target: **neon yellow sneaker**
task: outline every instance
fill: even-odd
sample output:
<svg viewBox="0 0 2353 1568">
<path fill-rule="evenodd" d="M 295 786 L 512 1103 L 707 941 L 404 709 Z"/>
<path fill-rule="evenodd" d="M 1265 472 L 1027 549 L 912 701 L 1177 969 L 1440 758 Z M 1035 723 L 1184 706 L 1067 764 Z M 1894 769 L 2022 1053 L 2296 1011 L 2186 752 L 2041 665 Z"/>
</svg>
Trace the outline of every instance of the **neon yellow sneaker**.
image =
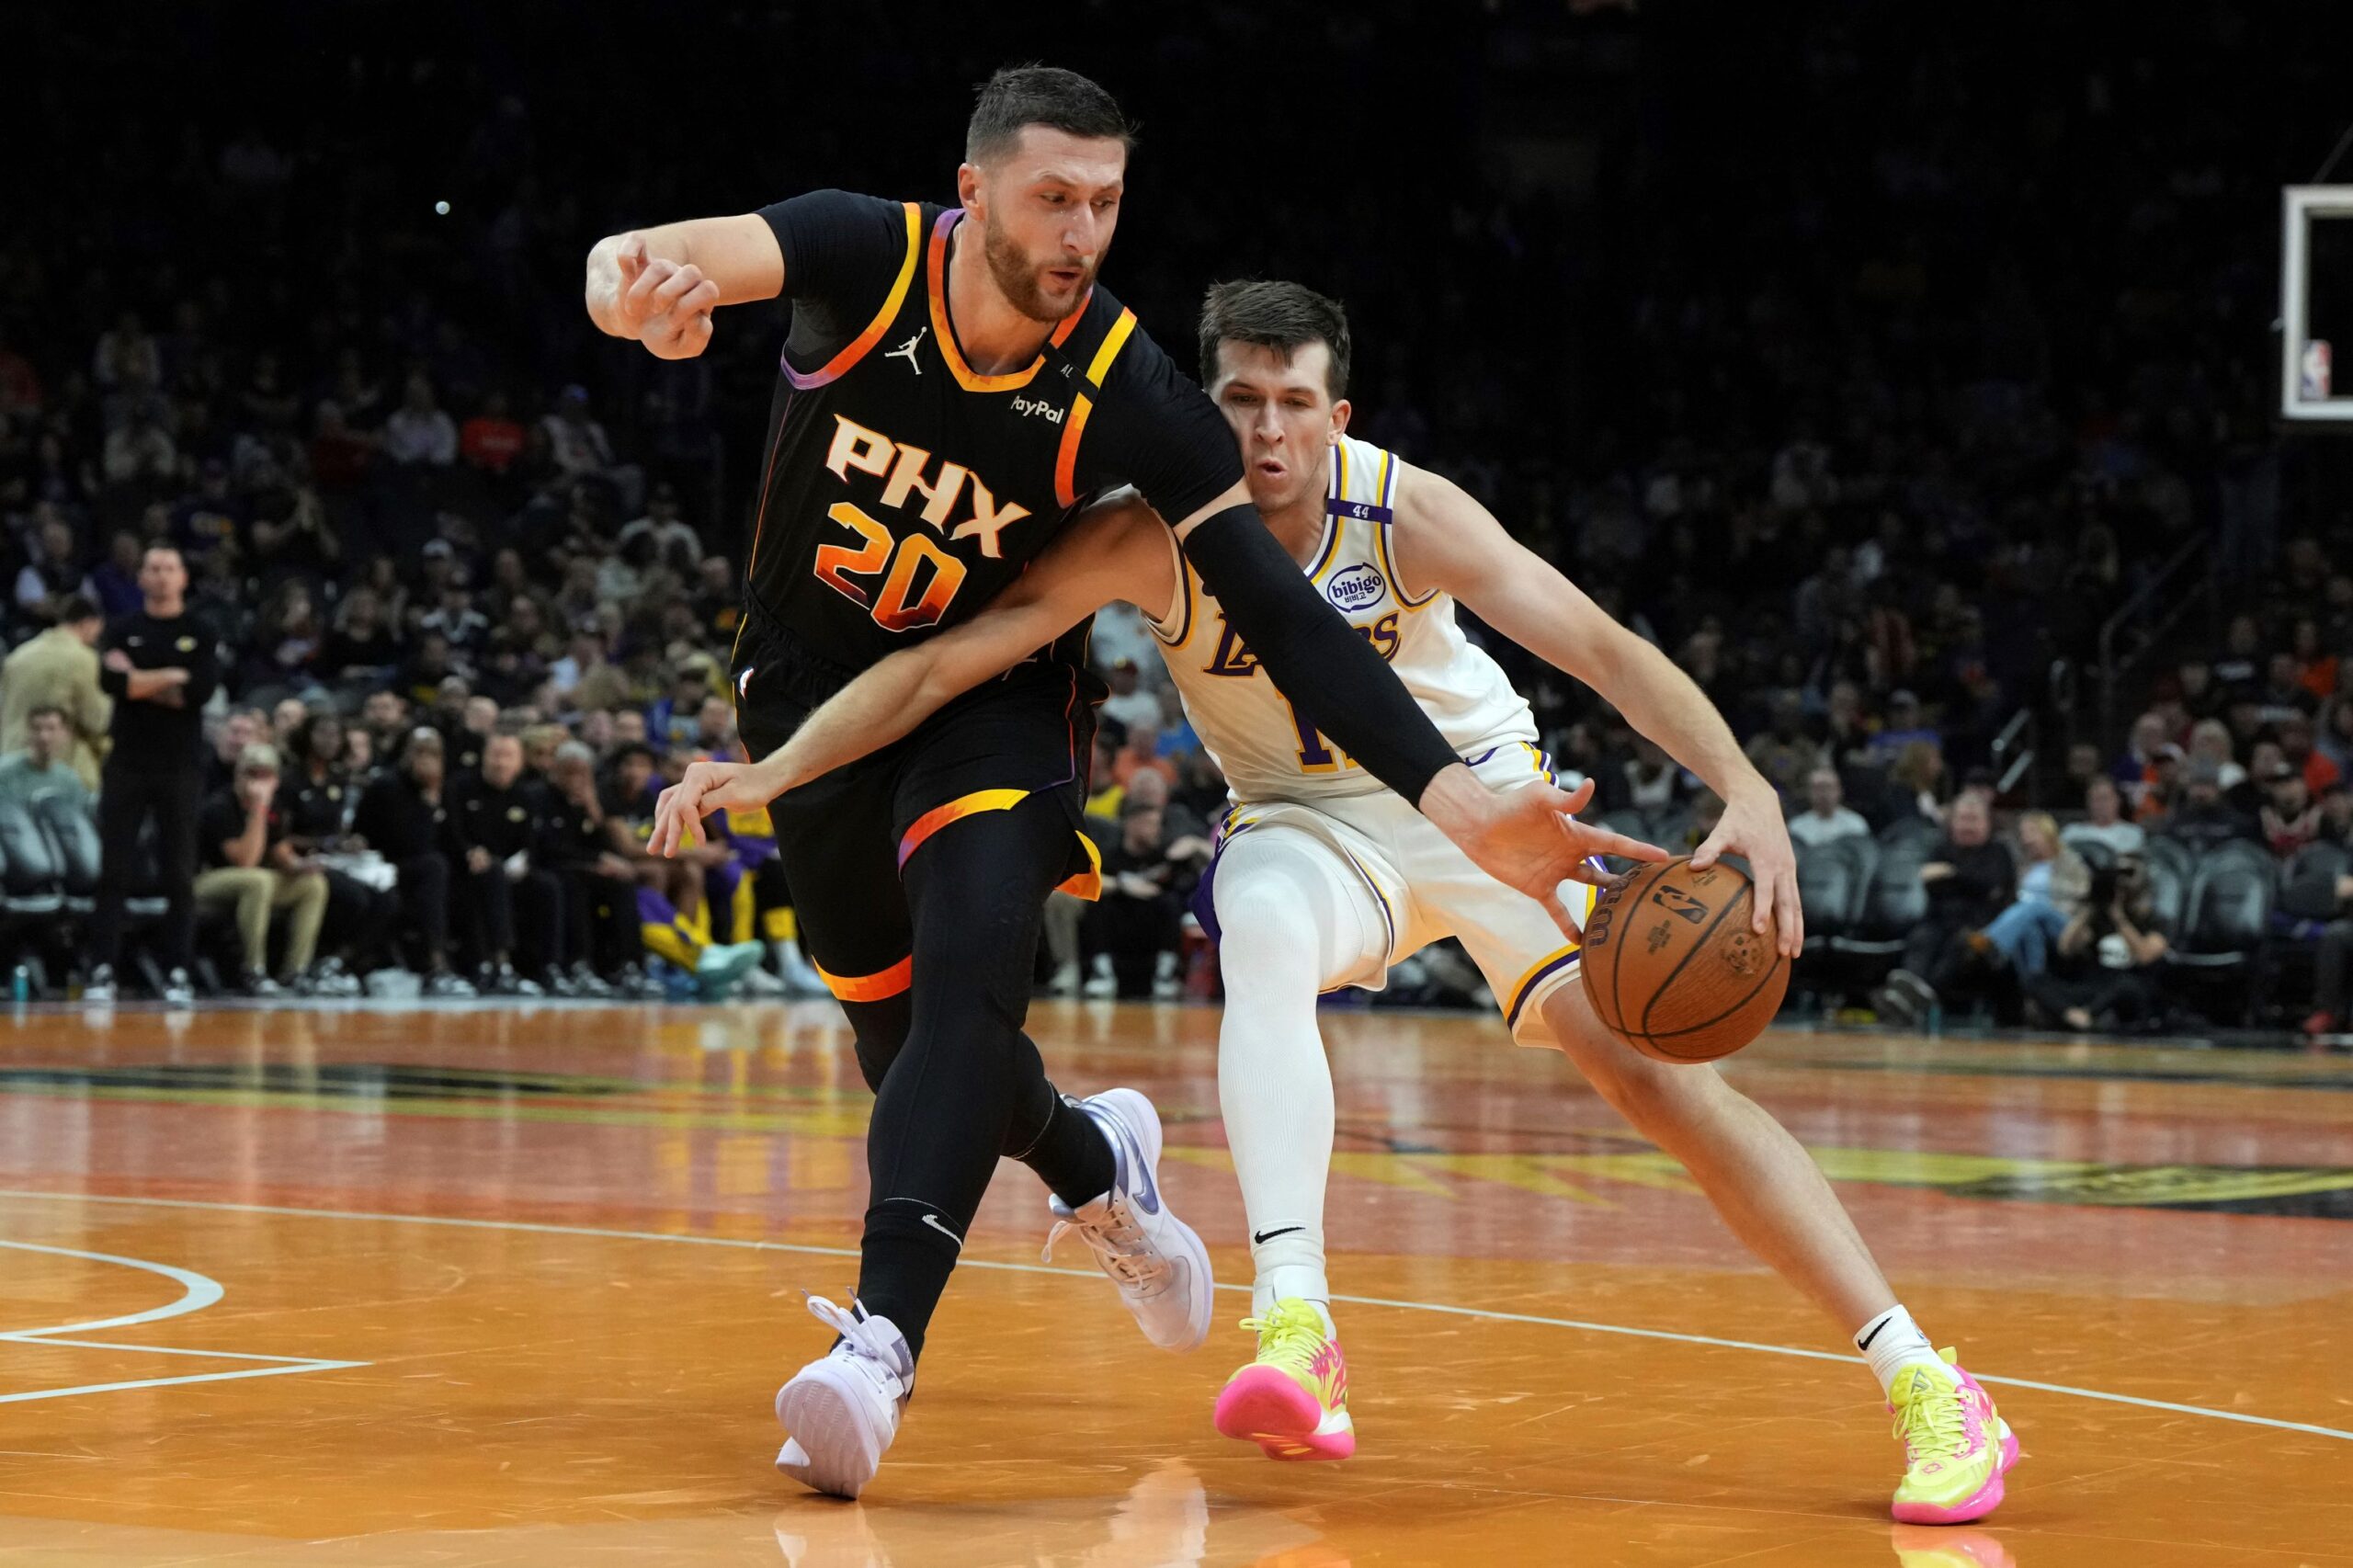
<svg viewBox="0 0 2353 1568">
<path fill-rule="evenodd" d="M 1909 1366 L 1896 1378 L 1889 1402 L 1894 1434 L 1904 1443 L 1906 1472 L 1893 1498 L 1893 1517 L 1904 1523 L 1949 1525 L 1972 1521 L 1991 1513 L 2005 1499 L 2004 1476 L 2018 1458 L 2019 1444 L 1978 1381 L 1957 1365 L 1954 1349 L 1940 1349 L 1941 1366 Z"/>
<path fill-rule="evenodd" d="M 1265 1317 L 1242 1320 L 1241 1327 L 1259 1334 L 1256 1359 L 1235 1371 L 1222 1390 L 1214 1413 L 1217 1429 L 1228 1437 L 1256 1441 L 1268 1457 L 1279 1460 L 1336 1460 L 1347 1458 L 1356 1450 L 1352 1423 L 1346 1406 L 1347 1371 L 1340 1344 L 1324 1331 L 1323 1317 L 1313 1303 L 1300 1298 L 1278 1299 Z"/>
</svg>

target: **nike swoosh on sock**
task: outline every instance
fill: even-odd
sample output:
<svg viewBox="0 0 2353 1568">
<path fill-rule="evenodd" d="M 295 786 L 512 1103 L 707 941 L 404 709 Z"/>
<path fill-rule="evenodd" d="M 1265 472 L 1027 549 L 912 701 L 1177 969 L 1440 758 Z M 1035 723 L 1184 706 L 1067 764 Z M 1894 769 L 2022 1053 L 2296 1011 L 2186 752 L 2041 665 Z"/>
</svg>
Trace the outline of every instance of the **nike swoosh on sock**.
<svg viewBox="0 0 2353 1568">
<path fill-rule="evenodd" d="M 1294 1225 L 1263 1233 L 1253 1233 L 1254 1244 L 1262 1244 L 1282 1235 L 1305 1230 L 1303 1225 Z"/>
</svg>

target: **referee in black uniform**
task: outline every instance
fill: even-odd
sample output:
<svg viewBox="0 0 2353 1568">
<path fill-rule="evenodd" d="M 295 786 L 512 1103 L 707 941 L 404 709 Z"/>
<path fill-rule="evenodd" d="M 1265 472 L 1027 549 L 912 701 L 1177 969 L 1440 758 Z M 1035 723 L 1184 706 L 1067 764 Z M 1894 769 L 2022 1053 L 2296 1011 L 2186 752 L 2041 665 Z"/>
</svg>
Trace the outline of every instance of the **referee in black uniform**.
<svg viewBox="0 0 2353 1568">
<path fill-rule="evenodd" d="M 1119 218 L 1131 133 L 1120 109 L 1098 85 L 1064 70 L 1001 71 L 980 92 L 953 207 L 820 190 L 752 213 L 611 235 L 589 256 L 585 302 L 598 327 L 674 359 L 709 346 L 713 307 L 786 297 L 792 303 L 746 562 L 745 619 L 733 664 L 741 735 L 763 757 L 859 669 L 986 604 L 1097 493 L 1132 483 L 1165 518 L 1269 675 L 1315 724 L 1511 885 L 1552 891 L 1577 863 L 1543 790 L 1493 797 L 1461 763 L 1380 658 L 1317 594 L 1250 507 L 1237 453 L 1220 414 L 1095 278 Z M 891 1440 L 932 1312 L 1001 1153 L 1030 1165 L 1077 1224 L 1154 1342 L 1183 1349 L 1208 1330 L 1208 1256 L 1165 1215 L 1151 1166 L 1160 1136 L 1148 1103 L 1131 1092 L 1078 1104 L 1057 1095 L 1023 1028 L 1043 902 L 1058 885 L 1089 895 L 1097 874 L 1080 827 L 1099 686 L 1086 667 L 1083 627 L 997 681 L 952 702 L 899 744 L 777 801 L 770 812 L 809 955 L 851 1018 L 861 1068 L 877 1092 L 857 1305 L 818 1311 L 842 1338 L 779 1395 L 791 1436 L 779 1466 L 816 1489 L 856 1495 Z M 710 810 L 766 801 L 756 764 L 699 764 L 668 795 L 654 847 L 666 851 Z"/>
<path fill-rule="evenodd" d="M 123 910 L 142 826 L 153 819 L 158 889 L 168 903 L 158 955 L 166 970 L 165 1003 L 189 1006 L 195 999 L 188 971 L 192 955 L 197 814 L 200 798 L 201 709 L 218 685 L 219 665 L 212 633 L 186 608 L 187 568 L 177 549 L 159 545 L 145 551 L 138 580 L 145 600 L 142 610 L 112 624 L 105 635 L 99 682 L 116 700 L 110 733 L 112 747 L 103 770 L 98 808 L 103 858 L 93 924 L 94 965 L 84 1000 L 103 1006 L 116 1000 Z"/>
</svg>

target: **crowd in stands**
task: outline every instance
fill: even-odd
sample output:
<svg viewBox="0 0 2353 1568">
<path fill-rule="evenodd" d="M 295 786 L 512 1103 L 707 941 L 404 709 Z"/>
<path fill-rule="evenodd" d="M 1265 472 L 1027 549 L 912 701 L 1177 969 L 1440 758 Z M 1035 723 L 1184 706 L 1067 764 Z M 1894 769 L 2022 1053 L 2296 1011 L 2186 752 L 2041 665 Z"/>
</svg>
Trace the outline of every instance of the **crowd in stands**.
<svg viewBox="0 0 2353 1568">
<path fill-rule="evenodd" d="M 654 791 L 694 757 L 734 747 L 726 667 L 779 318 L 735 310 L 703 358 L 669 365 L 593 336 L 576 299 L 581 254 L 597 233 L 822 185 L 941 195 L 972 82 L 1026 49 L 1100 74 L 1148 127 L 1108 279 L 1171 347 L 1212 278 L 1291 276 L 1344 298 L 1357 326 L 1356 431 L 1456 478 L 1688 672 L 1732 720 L 1809 848 L 1933 830 L 1927 923 L 1883 996 L 1917 1013 L 1993 973 L 2021 977 L 2001 1004 L 2069 1021 L 2154 1017 L 2144 996 L 2026 988 L 2022 978 L 2188 944 L 2122 841 L 2129 829 L 2203 848 L 2252 837 L 2283 857 L 2342 837 L 2353 718 L 2333 684 L 2353 632 L 2346 540 L 2295 535 L 2310 463 L 2265 424 L 2272 277 L 2263 260 L 2281 175 L 2233 104 L 2295 102 L 2303 62 L 2227 10 L 2154 18 L 2121 62 L 2093 24 L 2040 7 L 1997 29 L 1882 16 L 1853 0 L 1785 24 L 1643 11 L 1480 16 L 1477 79 L 1431 81 L 1392 40 L 1410 7 L 1302 14 L 1322 59 L 1364 90 L 1301 112 L 1427 209 L 1407 245 L 1364 245 L 1357 181 L 1309 182 L 1275 223 L 1235 221 L 1229 129 L 1201 117 L 1188 61 L 1285 79 L 1250 46 L 1252 17 L 1216 10 L 1078 44 L 1048 25 L 918 62 L 846 15 L 791 21 L 836 83 L 898 81 L 904 136 L 844 136 L 812 108 L 806 134 L 612 159 L 566 117 L 628 81 L 620 35 L 549 57 L 493 7 L 442 40 L 350 16 L 313 40 L 337 66 L 265 81 L 230 19 L 204 48 L 221 90 L 199 104 L 149 102 L 134 84 L 188 67 L 97 24 L 43 17 L 60 68 L 27 88 L 63 118 L 81 83 L 112 97 L 37 224 L 0 236 L 0 582 L 6 585 L 0 801 L 66 773 L 95 789 L 108 714 L 96 673 L 103 626 L 139 610 L 143 552 L 167 543 L 187 563 L 189 605 L 220 644 L 200 895 L 223 986 L 348 989 L 358 973 L 410 974 L 431 991 L 627 988 L 812 988 L 756 819 L 670 867 L 638 847 Z M 1059 990 L 1165 995 L 1181 984 L 1188 898 L 1223 795 L 1132 613 L 1106 613 L 1094 642 L 1108 684 L 1092 801 L 1107 896 L 1051 913 L 1045 978 Z M 2182 543 L 2204 536 L 2242 616 L 2201 659 L 2177 663 L 2128 737 L 2099 736 L 2051 676 L 2093 659 L 2100 626 Z M 1531 697 L 1559 770 L 1596 779 L 1598 810 L 1680 847 L 1720 810 L 1686 773 L 1585 691 L 1476 629 Z M 712 101 L 763 92 L 779 20 L 756 7 L 711 17 Z M 1995 737 L 2021 709 L 2086 743 L 2052 776 L 1994 800 Z M 2353 935 L 2332 906 L 2311 922 L 2325 1014 L 2340 1012 Z M 1806 113 L 1774 100 L 1733 143 L 1698 134 L 1772 78 L 1805 83 Z M 2032 791 L 2069 819 L 2058 832 L 2007 824 Z M 1529 142 L 1488 140 L 1479 105 L 1545 131 Z M 2011 869 L 1997 878 L 1979 804 L 1995 809 Z M 450 100 L 428 131 L 413 97 L 426 80 Z M 2065 148 L 2081 176 L 2019 178 Z M 1406 90 L 1434 112 L 1397 118 L 1383 104 Z"/>
<path fill-rule="evenodd" d="M 2353 597 L 2353 578 L 2330 572 L 2315 540 L 2295 540 L 2284 574 L 2250 585 L 2260 608 L 2233 616 L 2216 646 L 2178 661 L 2154 680 L 2151 699 L 2113 756 L 2088 742 L 2069 747 L 2052 791 L 2060 811 L 2003 812 L 1989 775 L 1973 772 L 1945 798 L 1933 741 L 1904 740 L 1918 767 L 1873 767 L 1870 753 L 1843 753 L 1825 724 L 1809 738 L 1815 750 L 1803 806 L 1790 816 L 1813 938 L 1799 981 L 1830 995 L 1868 991 L 1880 1015 L 1908 1022 L 1973 1007 L 2005 1020 L 2073 1029 L 2151 1028 L 2188 1018 L 2234 1026 L 2280 1017 L 2317 1037 L 2344 1028 L 2353 944 L 2353 684 L 2338 688 L 2339 649 L 2353 656 L 2353 624 L 2329 627 L 2309 606 Z M 1870 804 L 1861 812 L 1846 802 L 1857 789 Z"/>
</svg>

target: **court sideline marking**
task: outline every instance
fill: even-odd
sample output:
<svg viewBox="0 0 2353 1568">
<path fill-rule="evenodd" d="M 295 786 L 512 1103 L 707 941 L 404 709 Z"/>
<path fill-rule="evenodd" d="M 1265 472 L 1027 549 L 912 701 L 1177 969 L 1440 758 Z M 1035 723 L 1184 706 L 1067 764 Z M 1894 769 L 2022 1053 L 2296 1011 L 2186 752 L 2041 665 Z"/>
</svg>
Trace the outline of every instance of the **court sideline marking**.
<svg viewBox="0 0 2353 1568">
<path fill-rule="evenodd" d="M 682 1233 L 438 1216 L 0 1188 L 0 1199 L 25 1199 L 280 1216 L 698 1245 L 845 1258 L 858 1258 L 858 1249 Z M 1335 1302 L 1435 1313 L 1732 1349 L 1852 1365 L 1859 1358 L 1837 1353 L 1657 1329 L 1438 1303 L 1335 1293 Z M 2351 1430 L 2030 1380 L 1977 1373 L 1982 1382 L 2353 1441 Z M 1100 1278 L 1097 1271 L 966 1257 L 961 1267 L 1090 1279 Z M 1217 1286 L 1220 1290 L 1248 1294 L 1251 1287 L 1229 1283 Z M 41 1395 L 0 1395 L 0 1403 Z M 351 1367 L 369 1363 L 321 1363 L 324 1366 Z M 214 1377 L 269 1375 L 257 1372 Z"/>
<path fill-rule="evenodd" d="M 47 1327 L 0 1332 L 0 1342 L 122 1351 L 263 1363 L 238 1370 L 128 1381 L 0 1394 L 0 1404 L 68 1397 L 82 1394 L 360 1368 L 369 1363 L 120 1343 L 78 1337 L 88 1333 L 163 1322 L 202 1311 L 225 1298 L 225 1289 L 209 1276 L 155 1261 L 0 1238 L 0 1247 L 129 1267 L 171 1279 L 183 1289 L 178 1300 L 136 1313 Z"/>
</svg>

